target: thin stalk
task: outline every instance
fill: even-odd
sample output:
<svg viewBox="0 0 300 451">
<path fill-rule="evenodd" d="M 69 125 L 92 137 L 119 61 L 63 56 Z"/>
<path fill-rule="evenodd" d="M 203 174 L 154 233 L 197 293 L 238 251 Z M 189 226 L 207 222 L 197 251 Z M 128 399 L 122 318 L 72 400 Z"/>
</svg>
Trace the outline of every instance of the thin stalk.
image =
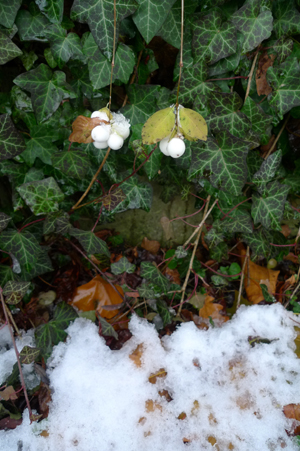
<svg viewBox="0 0 300 451">
<path fill-rule="evenodd" d="M 237 310 L 240 306 L 241 298 L 242 293 L 243 283 L 245 275 L 245 270 L 246 266 L 248 263 L 249 256 L 250 250 L 249 252 L 249 247 L 248 245 L 245 258 L 242 269 L 242 273 L 241 277 L 239 290 L 237 304 Z M 249 271 L 248 269 L 248 273 L 249 275 Z"/>
<path fill-rule="evenodd" d="M 129 85 L 133 84 L 136 77 L 139 65 L 142 57 L 143 51 L 142 49 L 139 54 L 136 66 L 134 72 L 132 76 Z M 126 94 L 124 101 L 123 100 L 122 109 L 126 104 L 128 99 L 128 95 Z"/>
<path fill-rule="evenodd" d="M 181 40 L 180 53 L 179 72 L 178 84 L 177 91 L 176 103 L 176 107 L 178 107 L 178 102 L 180 86 L 181 77 L 182 73 L 183 63 L 183 42 L 184 22 L 184 0 L 181 0 Z"/>
<path fill-rule="evenodd" d="M 255 67 L 259 52 L 259 50 L 257 50 L 257 51 L 254 58 L 249 75 L 247 87 L 244 102 L 245 102 L 249 94 L 252 80 L 253 75 Z"/>
<path fill-rule="evenodd" d="M 111 66 L 110 88 L 109 103 L 109 112 L 111 111 L 111 107 L 112 91 L 113 76 L 113 72 L 115 64 L 115 56 L 116 38 L 116 0 L 114 0 L 114 29 L 113 46 L 113 50 Z"/>
<path fill-rule="evenodd" d="M 288 114 L 277 136 L 268 152 L 266 156 L 265 157 L 266 160 L 273 151 L 281 135 L 285 128 L 290 116 L 290 114 Z"/>
</svg>

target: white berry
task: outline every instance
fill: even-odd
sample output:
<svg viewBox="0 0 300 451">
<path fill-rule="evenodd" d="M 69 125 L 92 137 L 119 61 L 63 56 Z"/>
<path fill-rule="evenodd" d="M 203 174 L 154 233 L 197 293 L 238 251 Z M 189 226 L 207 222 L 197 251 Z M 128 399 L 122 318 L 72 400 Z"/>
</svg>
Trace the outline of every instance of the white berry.
<svg viewBox="0 0 300 451">
<path fill-rule="evenodd" d="M 93 141 L 93 145 L 98 149 L 104 149 L 108 147 L 108 143 L 107 141 L 99 142 L 95 141 L 94 143 Z"/>
<path fill-rule="evenodd" d="M 121 136 L 124 140 L 129 136 L 130 132 L 130 121 L 123 114 L 119 113 L 112 113 L 113 118 L 112 123 L 113 134 L 114 133 L 116 133 Z"/>
<path fill-rule="evenodd" d="M 109 119 L 106 113 L 102 111 L 94 111 L 91 116 L 91 118 L 98 118 L 102 120 L 106 120 L 105 121 L 109 122 Z"/>
<path fill-rule="evenodd" d="M 124 143 L 124 139 L 122 137 L 115 133 L 112 133 L 109 138 L 108 141 L 108 146 L 113 150 L 118 150 L 122 147 Z"/>
<path fill-rule="evenodd" d="M 111 128 L 111 126 L 106 124 L 102 124 L 93 128 L 91 135 L 92 139 L 95 141 L 101 142 L 106 141 L 109 139 Z"/>
<path fill-rule="evenodd" d="M 162 153 L 167 156 L 170 156 L 168 149 L 169 137 L 165 137 L 167 138 L 162 139 L 159 144 L 159 147 Z"/>
<path fill-rule="evenodd" d="M 174 158 L 178 158 L 184 154 L 185 150 L 185 144 L 183 140 L 179 138 L 173 138 L 168 144 L 167 149 L 169 153 L 170 156 Z"/>
</svg>

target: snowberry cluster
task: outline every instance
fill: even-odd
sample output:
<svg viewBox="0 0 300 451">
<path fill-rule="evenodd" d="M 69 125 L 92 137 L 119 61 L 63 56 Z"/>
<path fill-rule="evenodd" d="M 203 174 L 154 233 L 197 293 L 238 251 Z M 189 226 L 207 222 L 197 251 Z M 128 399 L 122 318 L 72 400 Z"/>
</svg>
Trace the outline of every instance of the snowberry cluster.
<svg viewBox="0 0 300 451">
<path fill-rule="evenodd" d="M 160 141 L 159 146 L 161 151 L 164 155 L 169 156 L 173 158 L 178 158 L 182 156 L 184 154 L 185 150 L 185 145 L 182 134 L 177 134 L 177 136 L 171 139 L 170 140 L 171 136 L 169 136 L 165 138 Z"/>
<path fill-rule="evenodd" d="M 125 139 L 129 136 L 130 132 L 130 122 L 123 114 L 119 113 L 111 113 L 105 108 L 102 110 L 93 112 L 90 118 L 100 118 L 103 122 L 95 127 L 94 127 L 91 133 L 91 136 L 94 141 L 94 146 L 99 149 L 104 149 L 109 147 L 113 150 L 119 150 L 123 145 Z M 108 118 L 110 114 L 111 118 Z"/>
</svg>

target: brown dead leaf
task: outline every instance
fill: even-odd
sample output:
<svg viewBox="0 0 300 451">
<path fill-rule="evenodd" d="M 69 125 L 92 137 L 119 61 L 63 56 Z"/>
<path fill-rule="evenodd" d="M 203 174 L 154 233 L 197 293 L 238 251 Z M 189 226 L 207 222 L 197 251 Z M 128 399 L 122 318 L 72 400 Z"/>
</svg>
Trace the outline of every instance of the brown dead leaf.
<svg viewBox="0 0 300 451">
<path fill-rule="evenodd" d="M 284 256 L 283 259 L 289 261 L 293 262 L 295 264 L 299 264 L 299 261 L 298 257 L 294 254 L 290 252 L 289 254 Z"/>
<path fill-rule="evenodd" d="M 90 118 L 80 115 L 75 120 L 72 124 L 72 129 L 73 131 L 69 137 L 69 142 L 86 143 L 92 143 L 93 141 L 91 134 L 92 129 L 98 125 L 100 125 L 103 121 L 98 118 Z"/>
<path fill-rule="evenodd" d="M 52 400 L 51 396 L 51 392 L 49 387 L 47 384 L 41 383 L 41 386 L 38 393 L 38 397 L 39 405 L 40 409 L 39 409 L 43 419 L 48 417 L 49 411 L 49 404 Z"/>
<path fill-rule="evenodd" d="M 168 268 L 170 267 L 166 267 L 164 274 L 167 278 L 169 280 L 173 283 L 178 284 L 176 285 L 181 285 L 180 275 L 178 271 L 179 270 Z"/>
<path fill-rule="evenodd" d="M 292 432 L 295 436 L 296 435 L 300 434 L 300 404 L 291 404 L 284 406 L 283 410 L 284 414 L 287 418 L 295 420 L 292 425 Z"/>
<path fill-rule="evenodd" d="M 267 95 L 271 93 L 272 89 L 268 83 L 266 77 L 267 69 L 272 66 L 276 57 L 276 55 L 268 55 L 265 53 L 260 56 L 256 73 L 256 82 L 257 92 L 259 96 L 262 95 Z"/>
<path fill-rule="evenodd" d="M 146 237 L 144 237 L 141 244 L 141 247 L 153 254 L 156 255 L 158 252 L 160 248 L 160 244 L 159 242 L 154 240 L 150 240 Z"/>
<path fill-rule="evenodd" d="M 294 341 L 296 346 L 295 353 L 299 359 L 300 357 L 300 328 L 296 326 L 294 328 L 295 332 L 297 332 L 297 335 Z"/>
<path fill-rule="evenodd" d="M 150 399 L 145 402 L 145 406 L 147 413 L 152 412 L 154 412 L 156 410 L 162 411 L 162 407 L 159 403 L 155 402 L 154 401 Z"/>
<path fill-rule="evenodd" d="M 268 286 L 269 291 L 273 295 L 276 291 L 276 285 L 278 276 L 281 271 L 274 271 L 269 269 L 265 267 L 262 267 L 252 262 L 249 257 L 248 264 L 247 262 L 245 269 L 245 275 L 244 284 L 248 299 L 251 303 L 256 304 L 264 300 L 264 297 L 260 285 L 262 283 Z M 237 247 L 239 254 L 240 252 L 242 264 L 244 263 L 245 258 L 246 254 L 246 250 L 242 243 L 239 243 Z"/>
<path fill-rule="evenodd" d="M 129 355 L 129 357 L 134 363 L 137 367 L 141 367 L 142 363 L 142 359 L 143 349 L 143 344 L 139 344 L 135 350 Z"/>
<path fill-rule="evenodd" d="M 199 311 L 199 316 L 206 319 L 212 318 L 212 320 L 217 320 L 222 323 L 228 321 L 229 317 L 221 315 L 220 312 L 223 308 L 222 305 L 213 302 L 215 299 L 211 296 L 207 295 L 205 299 L 204 305 Z"/>
<path fill-rule="evenodd" d="M 281 225 L 281 233 L 287 238 L 291 233 L 290 226 L 289 228 L 288 224 L 285 224 Z"/>
<path fill-rule="evenodd" d="M 0 400 L 3 399 L 4 401 L 15 400 L 18 398 L 14 389 L 13 386 L 9 386 L 2 390 L 0 392 Z"/>
<path fill-rule="evenodd" d="M 167 373 L 164 368 L 160 368 L 156 373 L 152 373 L 149 377 L 149 379 L 148 379 L 151 384 L 156 384 L 157 380 L 157 378 L 165 378 L 167 375 Z"/>
</svg>

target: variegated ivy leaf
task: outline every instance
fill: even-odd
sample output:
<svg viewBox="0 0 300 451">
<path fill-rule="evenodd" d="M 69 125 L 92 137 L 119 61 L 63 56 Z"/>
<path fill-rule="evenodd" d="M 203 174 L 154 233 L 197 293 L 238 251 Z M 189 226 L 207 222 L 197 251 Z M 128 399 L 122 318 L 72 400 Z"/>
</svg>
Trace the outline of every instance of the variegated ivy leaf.
<svg viewBox="0 0 300 451">
<path fill-rule="evenodd" d="M 75 0 L 71 10 L 71 19 L 83 23 L 87 23 L 97 44 L 106 57 L 110 60 L 112 56 L 114 29 L 114 0 L 85 0 L 83 3 L 82 0 Z M 117 0 L 116 4 L 117 22 L 119 24 L 121 20 L 132 14 L 137 9 L 138 3 L 134 0 Z"/>
<path fill-rule="evenodd" d="M 142 262 L 141 265 L 141 276 L 145 278 L 150 284 L 155 286 L 162 290 L 163 292 L 167 292 L 169 287 L 170 283 L 168 280 L 159 270 L 152 262 Z"/>
<path fill-rule="evenodd" d="M 193 39 L 192 43 L 195 63 L 204 60 L 212 64 L 236 52 L 237 41 L 236 36 L 236 31 L 234 25 L 227 22 L 222 23 L 222 16 L 220 11 L 212 11 L 211 13 L 201 18 L 193 24 Z"/>
<path fill-rule="evenodd" d="M 19 232 L 16 230 L 4 230 L 0 236 L 0 244 L 2 249 L 8 252 L 13 254 L 20 264 L 29 272 L 34 266 L 37 260 L 37 256 L 40 251 L 40 247 L 38 242 L 35 237 L 31 233 L 26 230 Z"/>
<path fill-rule="evenodd" d="M 11 217 L 2 212 L 0 212 L 0 232 L 6 228 L 11 219 Z"/>
<path fill-rule="evenodd" d="M 53 143 L 54 132 L 52 127 L 47 126 L 42 124 L 32 127 L 30 130 L 30 139 L 26 141 L 26 150 L 22 153 L 22 157 L 26 163 L 30 166 L 32 166 L 37 158 L 38 158 L 46 164 L 51 165 L 52 163 L 52 156 L 58 149 Z"/>
<path fill-rule="evenodd" d="M 242 211 L 237 208 L 230 213 L 221 223 L 221 227 L 228 233 L 253 233 L 253 226 L 249 212 Z"/>
<path fill-rule="evenodd" d="M 128 89 L 128 95 L 130 103 L 120 110 L 130 121 L 131 125 L 135 125 L 141 123 L 145 123 L 148 118 L 155 112 L 156 108 L 156 99 L 155 97 L 159 90 L 159 86 L 143 85 L 145 86 L 130 85 Z"/>
<path fill-rule="evenodd" d="M 209 98 L 209 94 L 213 91 L 219 91 L 218 86 L 211 82 L 204 82 L 208 78 L 207 75 L 208 70 L 206 65 L 203 61 L 197 64 L 196 64 L 189 68 L 183 70 L 183 73 L 180 88 L 180 99 L 181 103 L 193 103 L 196 99 L 200 97 L 205 102 L 207 102 Z"/>
<path fill-rule="evenodd" d="M 101 326 L 101 335 L 106 336 L 111 336 L 115 338 L 116 340 L 118 339 L 118 335 L 116 331 L 114 330 L 113 326 L 109 323 L 103 318 L 99 315 L 100 316 L 97 316 L 99 322 Z"/>
<path fill-rule="evenodd" d="M 246 159 L 249 148 L 248 144 L 241 140 L 233 136 L 226 131 L 221 131 L 217 133 L 215 138 L 208 138 L 206 142 L 202 142 L 192 145 L 192 160 L 189 172 L 189 179 L 199 175 L 209 175 L 211 184 L 218 189 L 226 191 L 236 196 L 240 194 L 243 187 L 247 179 L 247 170 Z"/>
<path fill-rule="evenodd" d="M 239 95 L 235 92 L 231 93 L 225 93 L 211 93 L 210 102 L 211 114 L 205 119 L 210 129 L 215 130 L 226 130 L 233 135 L 240 138 L 245 138 L 245 136 L 251 127 L 251 122 L 244 113 L 240 111 L 243 104 L 243 102 Z"/>
<path fill-rule="evenodd" d="M 274 18 L 273 30 L 277 35 L 279 37 L 286 35 L 290 36 L 291 35 L 300 33 L 300 14 L 296 8 L 293 0 L 287 2 L 282 0 L 275 0 L 273 3 L 272 10 Z"/>
<path fill-rule="evenodd" d="M 125 273 L 123 272 L 129 273 L 133 273 L 135 270 L 135 265 L 129 262 L 127 258 L 125 257 L 123 257 L 115 263 L 112 263 L 111 266 L 111 270 L 114 275 L 119 275 Z"/>
<path fill-rule="evenodd" d="M 133 176 L 126 181 L 122 185 L 122 189 L 126 196 L 126 199 L 117 206 L 117 210 L 114 210 L 114 212 L 119 212 L 124 210 L 122 209 L 135 209 L 140 208 L 148 212 L 150 210 L 152 202 L 153 192 L 152 186 L 148 183 L 144 183 L 140 182 L 137 176 Z"/>
<path fill-rule="evenodd" d="M 24 139 L 20 132 L 15 128 L 14 124 L 11 119 L 9 114 L 0 115 L 0 161 L 9 159 L 14 157 L 22 153 L 25 149 L 25 144 Z"/>
<path fill-rule="evenodd" d="M 267 144 L 270 138 L 271 134 L 271 125 L 274 117 L 266 115 L 261 107 L 253 101 L 249 95 L 240 111 L 245 114 L 251 122 L 252 126 L 252 130 L 257 136 L 261 144 Z"/>
<path fill-rule="evenodd" d="M 77 239 L 88 254 L 102 254 L 106 255 L 110 258 L 110 253 L 108 248 L 106 242 L 97 237 L 93 232 L 80 230 L 75 228 L 71 228 L 69 233 Z"/>
<path fill-rule="evenodd" d="M 273 91 L 268 97 L 269 103 L 282 120 L 284 114 L 292 108 L 300 105 L 300 86 L 299 82 L 300 72 L 300 68 L 298 60 L 296 57 L 288 57 L 286 61 L 279 66 L 275 67 L 269 67 L 267 73 L 267 79 L 273 90 Z"/>
<path fill-rule="evenodd" d="M 117 189 L 103 197 L 101 200 L 103 205 L 106 209 L 107 211 L 111 211 L 115 209 L 120 203 L 126 199 L 126 195 L 124 193 L 121 188 L 117 188 Z"/>
<path fill-rule="evenodd" d="M 0 1 L 0 24 L 7 28 L 11 28 L 14 24 L 16 15 L 21 5 L 22 1 L 23 0 L 15 0 L 9 1 L 4 0 Z"/>
<path fill-rule="evenodd" d="M 43 14 L 48 18 L 51 23 L 61 23 L 63 16 L 64 4 L 64 0 L 35 0 L 36 3 Z"/>
<path fill-rule="evenodd" d="M 0 265 L 0 286 L 4 287 L 7 282 L 12 280 L 14 281 L 18 280 L 18 278 L 17 274 L 14 273 L 12 268 L 9 266 Z"/>
<path fill-rule="evenodd" d="M 53 212 L 48 214 L 43 224 L 43 234 L 46 235 L 54 232 L 62 234 L 67 233 L 71 225 L 69 221 L 69 216 L 67 213 L 60 210 L 60 211 Z"/>
<path fill-rule="evenodd" d="M 228 72 L 235 71 L 238 66 L 240 62 L 242 52 L 242 48 L 244 40 L 244 36 L 238 30 L 237 33 L 236 52 L 233 54 L 225 58 L 223 58 L 216 63 L 209 67 L 209 78 L 211 78 L 224 73 Z"/>
<path fill-rule="evenodd" d="M 236 28 L 244 35 L 243 52 L 245 53 L 250 51 L 257 47 L 261 42 L 270 37 L 272 30 L 273 19 L 271 11 L 267 10 L 260 0 L 247 0 L 243 6 L 231 16 L 231 21 Z"/>
<path fill-rule="evenodd" d="M 32 347 L 28 346 L 24 346 L 21 351 L 19 355 L 20 356 L 20 360 L 22 364 L 28 364 L 33 363 L 40 353 L 40 350 L 37 348 Z"/>
<path fill-rule="evenodd" d="M 46 17 L 42 14 L 34 3 L 31 3 L 29 9 L 30 10 L 21 9 L 18 13 L 16 19 L 16 24 L 21 41 L 34 41 L 47 42 L 47 39 L 44 34 L 45 28 L 51 24 Z"/>
<path fill-rule="evenodd" d="M 282 157 L 282 152 L 279 148 L 279 150 L 273 153 L 265 160 L 263 162 L 259 170 L 253 175 L 252 182 L 257 186 L 260 193 L 264 193 L 266 186 L 266 184 L 274 178 L 276 172 L 280 165 Z"/>
<path fill-rule="evenodd" d="M 13 43 L 11 39 L 2 32 L 0 32 L 0 65 L 2 65 L 15 58 L 22 55 L 23 52 Z"/>
<path fill-rule="evenodd" d="M 25 202 L 30 208 L 35 215 L 39 215 L 48 213 L 59 209 L 58 203 L 64 199 L 64 195 L 53 177 L 50 177 L 43 180 L 39 181 L 25 183 L 17 188 L 18 192 Z"/>
<path fill-rule="evenodd" d="M 72 151 L 65 151 L 54 154 L 52 158 L 52 163 L 54 167 L 58 169 L 69 177 L 73 177 L 77 179 L 83 179 L 87 172 L 90 167 L 90 162 L 85 152 L 77 150 Z"/>
<path fill-rule="evenodd" d="M 37 68 L 26 73 L 20 75 L 13 80 L 15 84 L 25 90 L 30 92 L 34 111 L 39 122 L 42 122 L 49 118 L 58 108 L 62 100 L 70 97 L 74 97 L 74 93 L 66 86 L 66 74 L 60 71 L 53 72 L 49 67 L 44 64 L 40 64 Z"/>
<path fill-rule="evenodd" d="M 31 281 L 34 277 L 44 274 L 48 272 L 53 271 L 53 269 L 51 261 L 46 251 L 42 250 L 37 254 L 37 259 L 33 267 L 29 271 L 22 267 L 22 278 L 25 280 Z"/>
<path fill-rule="evenodd" d="M 254 193 L 252 197 L 252 206 L 251 213 L 255 224 L 261 223 L 265 228 L 280 231 L 281 229 L 280 223 L 283 215 L 285 202 L 286 202 L 287 195 L 290 189 L 290 187 L 286 185 L 281 185 L 277 180 L 268 184 L 266 188 L 266 194 L 262 195 L 256 194 Z"/>
<path fill-rule="evenodd" d="M 20 301 L 23 298 L 27 291 L 30 285 L 30 282 L 16 281 L 10 281 L 5 284 L 5 285 L 3 289 L 3 294 L 4 296 L 8 296 L 15 293 L 16 294 L 20 297 Z"/>
<path fill-rule="evenodd" d="M 174 5 L 175 0 L 136 0 L 139 5 L 137 10 L 133 16 L 133 20 L 141 34 L 145 40 L 147 44 L 149 43 L 156 33 L 161 27 L 168 15 L 170 8 Z"/>
<path fill-rule="evenodd" d="M 70 58 L 74 59 L 81 56 L 82 54 L 81 44 L 79 36 L 75 33 L 68 33 L 61 26 L 57 24 L 53 24 L 45 30 L 44 34 L 50 43 L 50 47 L 53 55 L 58 64 L 58 67 L 61 68 L 68 62 Z"/>
<path fill-rule="evenodd" d="M 283 36 L 277 40 L 274 46 L 274 49 L 277 54 L 277 60 L 278 64 L 282 64 L 291 53 L 293 49 L 293 40 L 284 36 Z"/>
<path fill-rule="evenodd" d="M 244 233 L 243 235 L 243 239 L 250 248 L 252 252 L 253 253 L 251 258 L 253 260 L 258 257 L 262 257 L 265 258 L 271 255 L 271 250 L 270 241 L 266 238 L 264 234 L 264 230 L 260 229 L 261 230 L 255 231 L 251 234 Z"/>
</svg>

